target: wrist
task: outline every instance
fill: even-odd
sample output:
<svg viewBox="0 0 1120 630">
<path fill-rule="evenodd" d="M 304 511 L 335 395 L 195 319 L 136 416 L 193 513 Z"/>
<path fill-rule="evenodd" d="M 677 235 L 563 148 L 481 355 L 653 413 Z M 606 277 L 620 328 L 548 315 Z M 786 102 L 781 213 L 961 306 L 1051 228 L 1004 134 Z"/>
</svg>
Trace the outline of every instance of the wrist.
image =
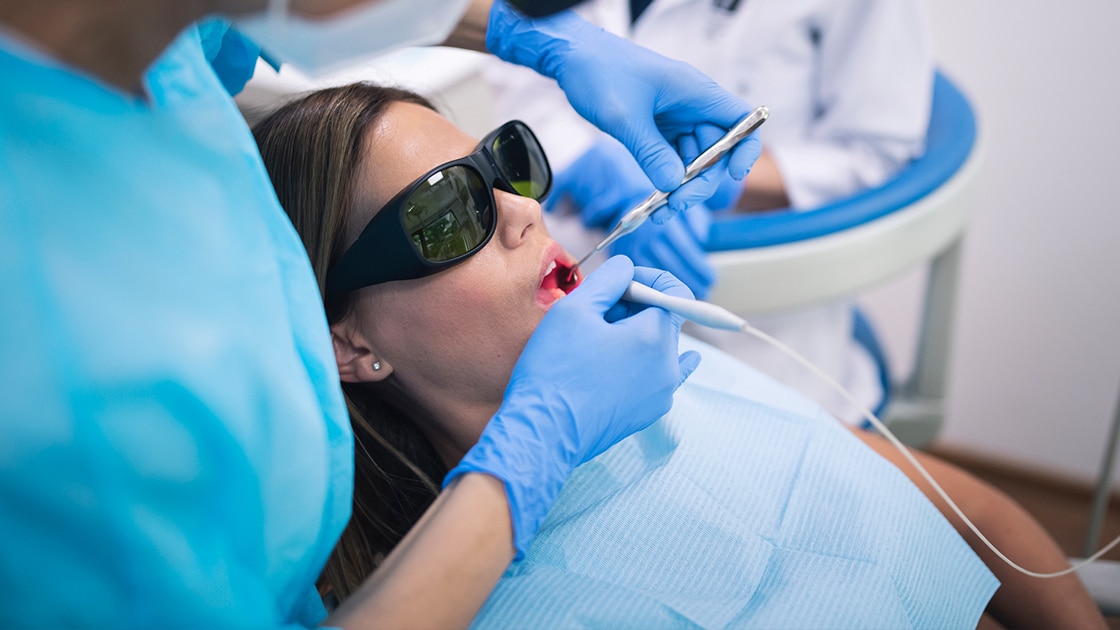
<svg viewBox="0 0 1120 630">
<path fill-rule="evenodd" d="M 507 402 L 490 421 L 477 442 L 467 453 L 456 467 L 449 472 L 442 483 L 444 487 L 467 473 L 482 473 L 500 480 L 507 495 L 513 532 L 513 540 L 518 559 L 523 555 L 573 469 L 574 451 L 562 438 L 551 431 L 540 429 L 551 424 L 549 409 L 533 404 L 520 404 Z"/>
<path fill-rule="evenodd" d="M 503 0 L 494 0 L 490 12 L 486 35 L 486 48 L 502 60 L 531 68 L 543 75 L 556 79 L 559 69 L 558 60 L 572 47 L 572 42 L 586 36 L 587 29 L 600 30 L 579 17 L 571 11 L 567 10 L 546 18 L 530 18 L 520 13 Z"/>
</svg>

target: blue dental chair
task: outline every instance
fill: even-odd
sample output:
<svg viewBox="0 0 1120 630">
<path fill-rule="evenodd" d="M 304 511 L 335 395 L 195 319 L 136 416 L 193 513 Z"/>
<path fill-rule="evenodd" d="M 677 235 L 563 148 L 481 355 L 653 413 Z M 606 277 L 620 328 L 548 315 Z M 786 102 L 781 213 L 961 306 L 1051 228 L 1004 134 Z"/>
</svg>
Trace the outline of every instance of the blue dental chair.
<svg viewBox="0 0 1120 630">
<path fill-rule="evenodd" d="M 784 310 L 858 293 L 930 260 L 916 363 L 913 373 L 904 383 L 892 383 L 879 347 L 865 321 L 857 315 L 855 336 L 880 363 L 880 376 L 890 401 L 882 418 L 906 444 L 926 446 L 937 435 L 943 420 L 960 251 L 970 205 L 969 191 L 982 157 L 974 112 L 967 99 L 946 76 L 936 74 L 926 152 L 884 185 L 809 211 L 782 210 L 752 215 L 716 213 L 707 247 L 719 278 L 708 299 L 741 314 Z"/>
</svg>

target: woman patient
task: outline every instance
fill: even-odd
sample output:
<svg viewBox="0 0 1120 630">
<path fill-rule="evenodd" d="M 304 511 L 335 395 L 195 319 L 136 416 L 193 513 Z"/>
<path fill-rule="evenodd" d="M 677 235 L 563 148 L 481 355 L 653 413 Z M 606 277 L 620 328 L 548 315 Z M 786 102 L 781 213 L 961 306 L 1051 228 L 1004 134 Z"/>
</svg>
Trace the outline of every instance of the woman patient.
<svg viewBox="0 0 1120 630">
<path fill-rule="evenodd" d="M 681 345 L 701 350 L 706 360 L 679 391 L 672 412 L 650 428 L 620 443 L 573 474 L 533 542 L 521 552 L 475 620 L 478 627 L 693 627 L 786 626 L 957 627 L 976 624 L 985 608 L 996 621 L 1016 627 L 1105 627 L 1102 619 L 1075 575 L 1044 581 L 1015 573 L 989 553 L 880 437 L 844 429 L 809 402 L 713 349 L 684 338 Z M 343 599 L 377 566 L 435 497 L 440 481 L 474 443 L 498 407 L 518 356 L 546 311 L 580 282 L 568 273 L 574 259 L 550 238 L 541 221 L 540 199 L 552 181 L 546 159 L 525 125 L 509 122 L 479 142 L 456 128 L 421 97 L 401 90 L 360 84 L 320 91 L 285 105 L 253 130 L 278 194 L 306 246 L 320 284 L 356 440 L 353 516 L 324 573 L 324 588 Z M 1000 493 L 945 463 L 924 455 L 921 460 L 988 537 L 1014 560 L 1035 571 L 1057 571 L 1067 565 L 1058 547 L 1027 514 Z M 670 290 L 680 285 L 667 276 L 659 282 Z M 657 271 L 637 270 L 651 282 Z M 623 257 L 607 265 L 630 265 Z"/>
</svg>

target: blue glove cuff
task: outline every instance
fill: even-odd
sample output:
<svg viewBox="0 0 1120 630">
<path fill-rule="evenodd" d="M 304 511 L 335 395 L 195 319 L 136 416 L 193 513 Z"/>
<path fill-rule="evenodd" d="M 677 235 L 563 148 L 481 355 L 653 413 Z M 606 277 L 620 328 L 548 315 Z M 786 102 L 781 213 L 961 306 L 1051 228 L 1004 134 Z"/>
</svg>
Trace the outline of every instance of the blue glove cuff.
<svg viewBox="0 0 1120 630">
<path fill-rule="evenodd" d="M 472 472 L 488 474 L 502 481 L 509 501 L 516 559 L 521 559 L 574 467 L 568 462 L 572 457 L 557 456 L 556 448 L 558 444 L 541 444 L 531 429 L 533 412 L 546 415 L 549 411 L 530 404 L 521 414 L 512 414 L 503 407 L 487 426 L 476 445 L 470 449 L 458 465 L 447 474 L 443 482 L 444 488 L 460 476 Z"/>
</svg>

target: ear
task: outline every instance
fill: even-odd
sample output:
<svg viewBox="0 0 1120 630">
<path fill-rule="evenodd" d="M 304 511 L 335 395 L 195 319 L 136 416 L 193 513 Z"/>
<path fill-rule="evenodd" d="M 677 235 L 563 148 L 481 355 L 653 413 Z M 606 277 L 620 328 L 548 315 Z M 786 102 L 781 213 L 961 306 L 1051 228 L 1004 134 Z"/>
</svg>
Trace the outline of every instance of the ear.
<svg viewBox="0 0 1120 630">
<path fill-rule="evenodd" d="M 332 343 L 341 380 L 349 383 L 374 382 L 384 380 L 392 371 L 392 367 L 386 360 L 378 358 L 374 350 L 365 338 L 345 323 L 341 323 L 331 327 Z"/>
</svg>

